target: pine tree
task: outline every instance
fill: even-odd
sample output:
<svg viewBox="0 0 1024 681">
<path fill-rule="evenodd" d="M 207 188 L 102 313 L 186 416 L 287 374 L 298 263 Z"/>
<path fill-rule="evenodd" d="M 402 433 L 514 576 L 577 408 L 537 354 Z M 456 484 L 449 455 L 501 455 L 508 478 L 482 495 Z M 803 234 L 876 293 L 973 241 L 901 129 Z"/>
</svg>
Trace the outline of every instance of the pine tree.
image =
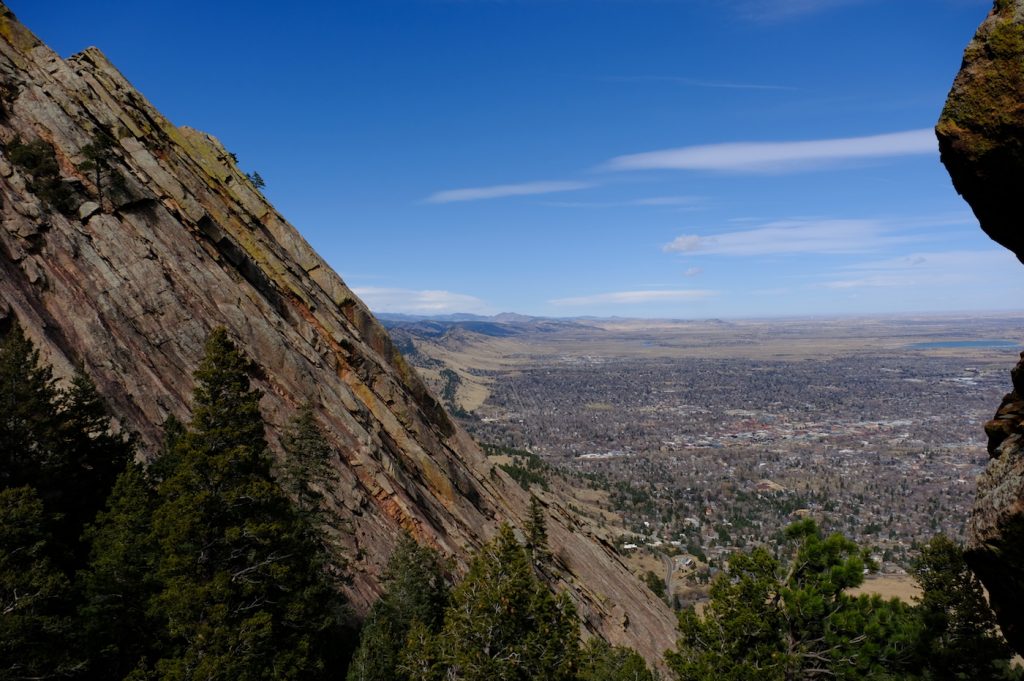
<svg viewBox="0 0 1024 681">
<path fill-rule="evenodd" d="M 529 516 L 525 529 L 527 547 L 535 561 L 541 562 L 548 557 L 549 551 L 545 512 L 542 504 L 536 495 L 531 494 Z"/>
<path fill-rule="evenodd" d="M 161 554 L 157 572 L 162 588 L 154 602 L 154 611 L 166 621 L 170 643 L 156 667 L 159 680 L 197 679 L 323 679 L 332 662 L 332 654 L 345 648 L 341 630 L 341 603 L 325 577 L 325 556 L 311 537 L 311 532 L 273 479 L 259 406 L 260 392 L 249 387 L 249 363 L 220 328 L 208 337 L 205 356 L 197 372 L 190 432 L 178 440 L 174 455 L 178 465 L 158 487 L 159 503 L 154 515 L 153 529 Z"/>
<path fill-rule="evenodd" d="M 84 602 L 80 610 L 81 636 L 90 661 L 85 679 L 123 679 L 149 654 L 158 650 L 154 644 L 164 633 L 147 611 L 158 587 L 154 573 L 157 562 L 156 547 L 151 533 L 155 494 L 139 465 L 130 462 L 119 477 L 107 502 L 107 510 L 99 514 L 96 523 L 87 530 L 86 537 L 91 545 L 91 557 L 88 568 L 79 575 Z"/>
<path fill-rule="evenodd" d="M 566 595 L 554 596 L 534 574 L 527 551 L 518 542 L 511 527 L 503 525 L 495 539 L 483 546 L 475 556 L 466 575 L 453 592 L 451 605 L 446 609 L 443 628 L 436 637 L 424 637 L 422 627 L 409 632 L 413 640 L 404 655 L 403 668 L 411 679 L 459 679 L 469 681 L 524 681 L 531 679 L 569 680 L 574 677 L 579 650 L 579 626 L 574 608 Z M 430 666 L 423 665 L 421 659 L 435 660 Z"/>
<path fill-rule="evenodd" d="M 812 679 L 822 678 L 843 679 L 907 678 L 912 668 L 912 652 L 917 633 L 917 621 L 910 609 L 897 601 L 868 596 L 853 597 L 848 591 L 863 581 L 864 562 L 857 546 L 837 533 L 825 538 L 812 520 L 798 522 L 787 529 L 787 537 L 799 544 L 787 570 L 762 547 L 730 557 L 728 572 L 717 578 L 711 589 L 711 602 L 700 617 L 691 609 L 680 614 L 680 636 L 677 650 L 666 653 L 667 663 L 677 678 L 722 681 Z"/>
<path fill-rule="evenodd" d="M 439 632 L 448 598 L 448 589 L 442 563 L 436 551 L 421 546 L 410 536 L 405 534 L 390 559 L 382 578 L 386 590 L 371 609 L 364 623 L 359 644 L 348 671 L 347 681 L 403 681 L 409 677 L 399 666 L 402 650 L 414 625 L 421 625 L 428 636 Z"/>
<path fill-rule="evenodd" d="M 57 413 L 58 395 L 51 369 L 40 364 L 39 353 L 25 336 L 20 326 L 16 322 L 0 342 L 0 488 L 39 484 L 44 478 L 43 471 L 56 454 L 54 450 L 58 439 L 59 421 Z"/>
<path fill-rule="evenodd" d="M 923 548 L 911 570 L 922 591 L 918 604 L 924 628 L 920 641 L 920 655 L 930 678 L 942 680 L 1008 678 L 1007 671 L 1013 654 L 1000 633 L 979 581 L 966 565 L 961 547 L 944 535 L 936 535 Z"/>
<path fill-rule="evenodd" d="M 48 508 L 60 516 L 54 538 L 74 550 L 74 566 L 82 565 L 86 560 L 89 548 L 80 539 L 85 526 L 92 521 L 101 510 L 117 479 L 134 454 L 134 441 L 131 436 L 113 434 L 110 416 L 105 403 L 91 380 L 80 368 L 75 374 L 67 391 L 61 396 L 58 451 L 51 459 L 47 472 L 50 484 L 41 486 L 48 497 Z"/>
<path fill-rule="evenodd" d="M 303 405 L 296 416 L 290 421 L 282 439 L 282 443 L 286 458 L 282 483 L 287 493 L 295 499 L 300 512 L 314 514 L 319 510 L 323 497 L 322 493 L 313 486 L 315 482 L 328 480 L 334 477 L 330 462 L 334 455 L 333 449 L 316 421 L 312 407 L 308 403 Z"/>
<path fill-rule="evenodd" d="M 590 639 L 581 650 L 578 677 L 578 681 L 655 681 L 655 677 L 644 660 L 635 650 L 620 646 L 612 646 L 602 639 L 596 637 Z"/>
<path fill-rule="evenodd" d="M 31 488 L 25 486 L 0 490 L 0 681 L 58 678 L 71 673 L 75 666 L 68 647 L 71 631 L 71 619 L 67 614 L 71 593 L 68 579 L 53 563 L 48 554 L 50 542 L 47 519 L 42 503 Z"/>
</svg>

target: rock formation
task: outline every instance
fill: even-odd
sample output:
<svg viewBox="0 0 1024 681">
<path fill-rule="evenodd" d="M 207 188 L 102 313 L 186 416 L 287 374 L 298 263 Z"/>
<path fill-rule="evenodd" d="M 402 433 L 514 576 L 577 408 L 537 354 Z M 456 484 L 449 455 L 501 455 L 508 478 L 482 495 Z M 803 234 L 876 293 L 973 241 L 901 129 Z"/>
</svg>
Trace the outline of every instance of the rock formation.
<svg viewBox="0 0 1024 681">
<path fill-rule="evenodd" d="M 1024 183 L 1024 0 L 997 0 L 993 9 L 965 50 L 963 63 L 936 128 L 943 160 L 958 192 L 969 202 L 984 231 L 994 240 L 1014 252 L 1024 263 L 1024 227 L 1015 207 Z M 975 505 L 967 529 L 967 560 L 986 586 L 1007 639 L 1018 652 L 1024 653 L 1024 355 L 1012 373 L 1013 391 L 1005 397 L 994 419 L 986 424 L 991 461 L 979 479 Z"/>
<path fill-rule="evenodd" d="M 528 507 L 526 494 L 491 464 L 464 432 L 454 424 L 403 359 L 366 307 L 236 167 L 233 156 L 208 134 L 173 125 L 153 108 L 95 48 L 62 60 L 0 5 L 0 310 L 0 325 L 16 318 L 62 377 L 81 364 L 93 378 L 124 426 L 139 433 L 146 452 L 153 452 L 161 436 L 159 426 L 171 414 L 187 421 L 193 373 L 209 330 L 221 325 L 261 367 L 255 383 L 266 393 L 261 405 L 273 433 L 309 400 L 337 450 L 336 480 L 323 482 L 336 513 L 353 580 L 348 593 L 357 610 L 365 610 L 378 591 L 377 576 L 403 528 L 464 564 L 467 552 L 492 535 L 501 520 L 521 525 Z M 549 535 L 561 583 L 575 598 L 587 628 L 656 660 L 674 640 L 675 621 L 670 611 L 631 575 L 610 547 L 593 538 L 557 498 L 548 497 Z"/>
</svg>

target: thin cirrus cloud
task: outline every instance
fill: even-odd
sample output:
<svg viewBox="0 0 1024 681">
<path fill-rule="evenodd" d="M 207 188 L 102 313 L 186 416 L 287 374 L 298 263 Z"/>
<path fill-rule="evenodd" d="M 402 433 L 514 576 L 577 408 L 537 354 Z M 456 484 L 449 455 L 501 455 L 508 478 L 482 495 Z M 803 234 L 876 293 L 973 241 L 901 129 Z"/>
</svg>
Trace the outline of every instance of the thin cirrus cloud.
<svg viewBox="0 0 1024 681">
<path fill-rule="evenodd" d="M 844 290 L 853 289 L 886 288 L 908 289 L 925 286 L 982 284 L 987 285 L 993 280 L 1015 282 L 1022 280 L 1019 263 L 1009 251 L 994 250 L 964 251 L 924 252 L 860 263 L 842 268 L 841 277 L 821 283 L 824 288 Z"/>
<path fill-rule="evenodd" d="M 848 161 L 929 154 L 937 154 L 937 142 L 932 129 L 919 129 L 871 136 L 784 142 L 750 142 L 726 143 L 675 148 L 620 156 L 607 161 L 600 169 L 614 171 L 659 170 L 667 169 L 676 170 L 763 173 L 800 171 Z"/>
<path fill-rule="evenodd" d="M 697 208 L 703 201 L 702 197 L 692 196 L 655 196 L 619 201 L 545 201 L 544 205 L 556 207 L 575 208 L 607 208 L 630 207 L 663 207 L 686 208 Z"/>
<path fill-rule="evenodd" d="M 758 21 L 775 22 L 798 18 L 804 16 L 855 4 L 862 4 L 866 0 L 738 0 L 736 4 L 741 14 L 746 18 Z"/>
<path fill-rule="evenodd" d="M 727 232 L 707 236 L 692 234 L 682 235 L 661 247 L 664 252 L 673 253 L 736 256 L 756 256 L 810 254 L 853 254 L 877 251 L 886 246 L 913 241 L 915 237 L 894 234 L 891 228 L 882 221 L 865 219 L 823 219 L 819 220 L 794 220 L 770 222 L 750 229 Z"/>
<path fill-rule="evenodd" d="M 736 90 L 788 91 L 798 90 L 794 87 L 783 85 L 728 81 L 707 80 L 676 76 L 622 76 L 608 78 L 607 80 L 619 82 L 663 82 L 687 87 Z"/>
<path fill-rule="evenodd" d="M 520 196 L 539 195 L 580 190 L 593 187 L 595 183 L 572 181 L 536 181 L 526 183 L 495 185 L 482 187 L 453 189 L 436 192 L 427 198 L 425 202 L 436 204 L 494 199 Z"/>
<path fill-rule="evenodd" d="M 397 288 L 375 287 L 358 287 L 352 289 L 366 304 L 374 312 L 406 313 L 415 314 L 435 314 L 461 312 L 488 312 L 488 307 L 485 302 L 474 296 L 441 290 L 416 290 Z"/>
<path fill-rule="evenodd" d="M 697 302 L 715 296 L 716 291 L 706 290 L 686 289 L 684 290 L 644 290 L 612 292 L 585 296 L 561 298 L 548 301 L 551 305 L 558 306 L 623 305 L 632 305 L 659 302 Z"/>
</svg>

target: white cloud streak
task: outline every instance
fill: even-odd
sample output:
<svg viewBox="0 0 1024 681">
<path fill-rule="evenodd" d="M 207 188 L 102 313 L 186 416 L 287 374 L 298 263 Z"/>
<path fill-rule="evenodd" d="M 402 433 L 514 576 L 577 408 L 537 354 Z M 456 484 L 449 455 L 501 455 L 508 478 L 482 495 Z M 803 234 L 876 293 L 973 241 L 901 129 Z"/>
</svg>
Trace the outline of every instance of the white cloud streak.
<svg viewBox="0 0 1024 681">
<path fill-rule="evenodd" d="M 487 306 L 482 300 L 474 296 L 441 290 L 415 290 L 396 288 L 372 287 L 359 287 L 352 290 L 375 312 L 385 312 L 419 314 L 464 312 L 487 312 Z"/>
<path fill-rule="evenodd" d="M 876 220 L 838 219 L 796 220 L 772 222 L 750 229 L 705 236 L 693 234 L 682 235 L 661 247 L 664 252 L 673 253 L 736 256 L 755 256 L 809 254 L 850 254 L 877 251 L 886 246 L 912 241 L 914 237 L 893 235 L 886 223 Z"/>
<path fill-rule="evenodd" d="M 687 87 L 718 89 L 745 90 L 778 91 L 796 91 L 796 87 L 772 84 L 763 84 L 728 81 L 714 81 L 675 76 L 626 76 L 609 78 L 608 80 L 626 82 L 665 82 Z"/>
<path fill-rule="evenodd" d="M 865 0 L 740 0 L 739 7 L 740 11 L 746 18 L 766 22 L 776 22 L 786 20 L 850 5 L 861 3 Z"/>
<path fill-rule="evenodd" d="M 657 196 L 653 197 L 641 198 L 619 201 L 545 201 L 544 205 L 555 207 L 576 208 L 607 208 L 630 207 L 661 207 L 696 208 L 705 200 L 701 197 L 695 196 Z"/>
<path fill-rule="evenodd" d="M 537 181 L 528 183 L 497 185 L 483 187 L 454 189 L 437 192 L 427 198 L 425 202 L 437 204 L 494 199 L 518 196 L 538 195 L 586 189 L 592 187 L 593 183 L 573 181 Z"/>
<path fill-rule="evenodd" d="M 1014 282 L 1021 280 L 1020 264 L 1010 252 L 1000 250 L 966 251 L 954 251 L 913 253 L 903 256 L 861 263 L 843 268 L 845 277 L 828 281 L 821 284 L 825 288 L 843 290 L 858 289 L 934 287 L 942 285 L 958 285 L 996 281 Z"/>
<path fill-rule="evenodd" d="M 810 169 L 845 161 L 927 154 L 937 154 L 937 141 L 931 128 L 862 137 L 783 142 L 751 142 L 729 143 L 683 147 L 621 156 L 611 159 L 602 166 L 603 170 L 620 171 L 654 170 L 661 169 L 761 173 L 790 172 Z"/>
<path fill-rule="evenodd" d="M 557 306 L 624 305 L 632 305 L 656 302 L 693 302 L 703 300 L 717 295 L 716 291 L 688 289 L 686 290 L 647 290 L 612 292 L 587 296 L 561 298 L 549 301 L 550 304 Z"/>
</svg>

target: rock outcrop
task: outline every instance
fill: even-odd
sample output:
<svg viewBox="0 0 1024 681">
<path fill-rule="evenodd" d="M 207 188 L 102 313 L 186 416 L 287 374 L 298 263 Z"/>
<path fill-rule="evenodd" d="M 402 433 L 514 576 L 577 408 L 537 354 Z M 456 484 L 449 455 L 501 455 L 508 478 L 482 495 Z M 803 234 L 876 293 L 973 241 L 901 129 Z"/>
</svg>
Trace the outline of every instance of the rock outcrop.
<svg viewBox="0 0 1024 681">
<path fill-rule="evenodd" d="M 963 63 L 936 128 L 942 157 L 957 190 L 970 204 L 984 231 L 994 240 L 1014 252 L 1024 263 L 1024 224 L 1016 208 L 1024 182 L 1024 0 L 998 0 L 965 52 Z M 1005 397 L 994 419 L 986 424 L 991 461 L 979 479 L 975 504 L 967 529 L 967 559 L 985 585 L 1006 637 L 1018 652 L 1024 653 L 1024 355 L 1012 373 L 1013 391 Z"/>
<path fill-rule="evenodd" d="M 325 490 L 340 519 L 339 528 L 353 578 L 348 593 L 356 609 L 365 610 L 378 592 L 378 574 L 403 528 L 464 564 L 468 551 L 492 535 L 501 520 L 522 525 L 529 502 L 524 492 L 491 464 L 464 432 L 456 426 L 403 359 L 367 308 L 236 167 L 233 156 L 208 134 L 171 124 L 145 100 L 98 50 L 91 48 L 64 61 L 0 6 L 0 292 L 0 326 L 16 318 L 62 377 L 81 364 L 89 372 L 124 426 L 138 432 L 150 453 L 160 439 L 159 425 L 171 414 L 187 421 L 193 372 L 210 329 L 222 325 L 261 368 L 254 382 L 266 393 L 261 405 L 273 433 L 309 400 L 339 454 Z M 561 583 L 575 598 L 587 627 L 613 643 L 631 645 L 653 660 L 674 641 L 674 616 L 622 564 L 611 547 L 596 540 L 556 498 L 548 497 L 549 535 Z"/>
</svg>

